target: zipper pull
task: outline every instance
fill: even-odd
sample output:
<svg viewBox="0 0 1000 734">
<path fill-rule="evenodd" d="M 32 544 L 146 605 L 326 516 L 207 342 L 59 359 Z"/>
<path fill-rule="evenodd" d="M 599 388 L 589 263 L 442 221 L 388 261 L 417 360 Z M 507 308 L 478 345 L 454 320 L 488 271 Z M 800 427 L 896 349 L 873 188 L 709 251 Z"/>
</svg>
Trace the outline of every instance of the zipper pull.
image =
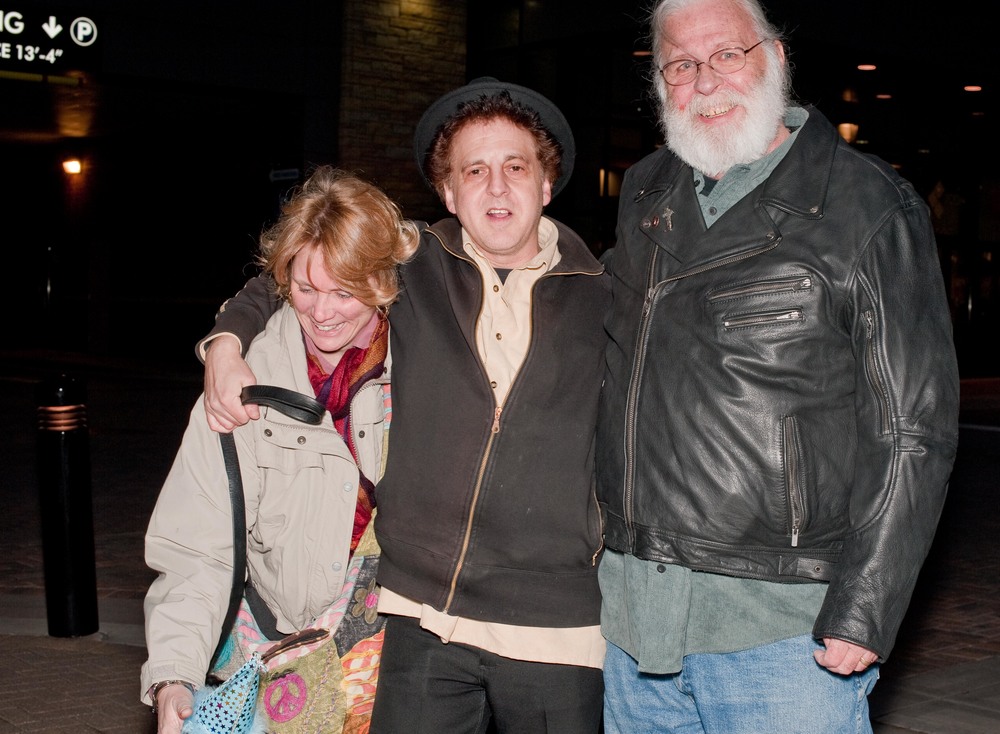
<svg viewBox="0 0 1000 734">
<path fill-rule="evenodd" d="M 502 410 L 501 406 L 496 406 L 495 413 L 491 431 L 495 434 L 499 432 L 500 427 L 499 425 L 499 421 Z"/>
<path fill-rule="evenodd" d="M 792 537 L 791 546 L 797 548 L 799 535 L 799 531 L 798 527 L 793 527 L 792 532 Z"/>
<path fill-rule="evenodd" d="M 602 541 L 601 545 L 595 552 L 592 556 L 591 563 L 593 567 L 597 566 L 598 561 L 598 557 L 603 549 L 604 548 L 603 541 Z"/>
</svg>

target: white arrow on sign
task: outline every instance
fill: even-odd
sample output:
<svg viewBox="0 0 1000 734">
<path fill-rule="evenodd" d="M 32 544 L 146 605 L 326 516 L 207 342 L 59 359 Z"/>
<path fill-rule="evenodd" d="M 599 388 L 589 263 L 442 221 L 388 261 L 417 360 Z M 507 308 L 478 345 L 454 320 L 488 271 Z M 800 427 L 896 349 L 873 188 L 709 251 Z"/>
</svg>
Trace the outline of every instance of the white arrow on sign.
<svg viewBox="0 0 1000 734">
<path fill-rule="evenodd" d="M 59 25 L 55 16 L 49 16 L 48 22 L 42 25 L 43 29 L 51 39 L 58 35 L 62 30 L 62 26 Z"/>
</svg>

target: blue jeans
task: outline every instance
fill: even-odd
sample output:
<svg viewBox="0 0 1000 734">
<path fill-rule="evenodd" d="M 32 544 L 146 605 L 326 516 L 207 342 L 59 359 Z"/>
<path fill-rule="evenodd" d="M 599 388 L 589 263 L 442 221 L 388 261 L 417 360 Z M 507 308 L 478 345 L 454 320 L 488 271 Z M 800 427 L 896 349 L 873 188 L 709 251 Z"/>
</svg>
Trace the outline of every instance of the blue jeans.
<svg viewBox="0 0 1000 734">
<path fill-rule="evenodd" d="M 671 675 L 651 675 L 638 672 L 636 660 L 609 642 L 605 664 L 605 734 L 872 734 L 867 697 L 878 679 L 878 664 L 863 672 L 841 677 L 816 664 L 811 653 L 820 646 L 809 634 L 734 653 L 718 654 L 691 654 L 684 657 L 682 671 Z"/>
</svg>

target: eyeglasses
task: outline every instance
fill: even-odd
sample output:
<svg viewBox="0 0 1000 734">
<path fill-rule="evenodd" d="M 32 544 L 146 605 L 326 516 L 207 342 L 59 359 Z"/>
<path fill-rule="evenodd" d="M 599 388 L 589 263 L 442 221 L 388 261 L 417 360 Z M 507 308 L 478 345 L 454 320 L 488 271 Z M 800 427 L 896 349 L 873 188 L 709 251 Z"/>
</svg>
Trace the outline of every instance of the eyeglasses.
<svg viewBox="0 0 1000 734">
<path fill-rule="evenodd" d="M 761 40 L 747 49 L 737 48 L 726 48 L 715 52 L 704 62 L 699 62 L 692 59 L 682 58 L 667 63 L 659 70 L 665 82 L 670 85 L 675 86 L 686 84 L 694 80 L 697 76 L 701 65 L 706 64 L 718 74 L 731 74 L 744 68 L 746 63 L 746 57 L 749 52 L 761 45 L 765 41 Z"/>
</svg>

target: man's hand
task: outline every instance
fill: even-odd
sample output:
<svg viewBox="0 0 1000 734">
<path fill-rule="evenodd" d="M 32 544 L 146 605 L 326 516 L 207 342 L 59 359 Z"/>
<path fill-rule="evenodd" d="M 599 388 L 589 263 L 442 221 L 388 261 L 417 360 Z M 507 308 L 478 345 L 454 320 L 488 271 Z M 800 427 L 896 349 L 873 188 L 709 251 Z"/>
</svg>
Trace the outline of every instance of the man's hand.
<svg viewBox="0 0 1000 734">
<path fill-rule="evenodd" d="M 180 734 L 185 719 L 189 718 L 193 713 L 193 706 L 194 698 L 192 692 L 184 685 L 176 684 L 163 687 L 158 693 L 157 734 Z"/>
<path fill-rule="evenodd" d="M 826 668 L 832 672 L 844 675 L 863 671 L 878 660 L 878 654 L 866 648 L 840 639 L 826 637 L 822 639 L 826 649 L 814 651 L 814 657 L 818 664 Z"/>
<path fill-rule="evenodd" d="M 256 378 L 241 355 L 239 342 L 235 337 L 221 336 L 212 341 L 205 358 L 205 372 L 204 383 L 205 405 L 208 423 L 213 432 L 228 433 L 238 426 L 260 417 L 259 407 L 254 404 L 243 405 L 240 398 L 243 387 L 256 384 Z"/>
</svg>

